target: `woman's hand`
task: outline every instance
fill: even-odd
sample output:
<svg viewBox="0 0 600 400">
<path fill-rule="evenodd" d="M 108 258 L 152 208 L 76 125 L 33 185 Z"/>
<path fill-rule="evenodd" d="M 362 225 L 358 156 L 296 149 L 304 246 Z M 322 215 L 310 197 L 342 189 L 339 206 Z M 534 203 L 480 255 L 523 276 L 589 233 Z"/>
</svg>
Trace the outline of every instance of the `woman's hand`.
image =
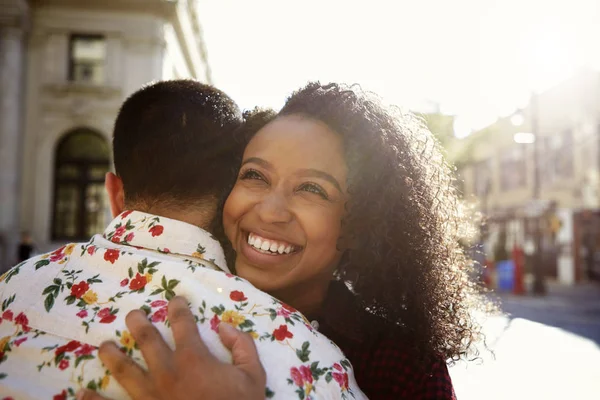
<svg viewBox="0 0 600 400">
<path fill-rule="evenodd" d="M 147 372 L 129 357 L 121 352 L 114 342 L 105 342 L 100 346 L 99 357 L 114 377 L 134 400 L 191 399 L 265 399 L 266 374 L 260 362 L 253 338 L 224 323 L 219 325 L 219 335 L 224 345 L 232 351 L 233 365 L 221 362 L 212 355 L 200 337 L 194 317 L 188 307 L 186 299 L 175 297 L 168 305 L 168 315 L 177 349 L 173 352 L 163 339 L 158 331 L 141 310 L 131 311 L 126 318 L 126 323 L 145 359 L 148 366 Z M 78 393 L 78 400 L 100 400 L 105 398 L 93 391 L 85 389 Z"/>
</svg>

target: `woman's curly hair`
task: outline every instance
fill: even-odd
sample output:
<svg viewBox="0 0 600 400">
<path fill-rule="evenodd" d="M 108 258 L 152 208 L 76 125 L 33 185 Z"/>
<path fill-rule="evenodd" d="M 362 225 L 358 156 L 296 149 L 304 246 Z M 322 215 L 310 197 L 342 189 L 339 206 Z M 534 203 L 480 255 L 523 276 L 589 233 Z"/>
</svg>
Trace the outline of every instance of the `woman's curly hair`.
<svg viewBox="0 0 600 400">
<path fill-rule="evenodd" d="M 444 158 L 441 147 L 419 118 L 400 109 L 384 106 L 380 99 L 353 86 L 311 83 L 291 95 L 279 113 L 260 111 L 246 114 L 246 141 L 263 126 L 274 118 L 290 115 L 302 115 L 325 123 L 343 138 L 348 168 L 348 190 L 347 215 L 342 222 L 343 232 L 339 245 L 345 251 L 337 271 L 338 278 L 348 283 L 364 307 L 400 330 L 409 337 L 414 350 L 425 357 L 441 357 L 453 361 L 467 354 L 480 333 L 480 327 L 474 319 L 473 310 L 486 308 L 487 304 L 471 277 L 472 264 L 459 243 L 470 228 L 469 218 L 464 212 L 454 185 L 453 171 Z"/>
</svg>

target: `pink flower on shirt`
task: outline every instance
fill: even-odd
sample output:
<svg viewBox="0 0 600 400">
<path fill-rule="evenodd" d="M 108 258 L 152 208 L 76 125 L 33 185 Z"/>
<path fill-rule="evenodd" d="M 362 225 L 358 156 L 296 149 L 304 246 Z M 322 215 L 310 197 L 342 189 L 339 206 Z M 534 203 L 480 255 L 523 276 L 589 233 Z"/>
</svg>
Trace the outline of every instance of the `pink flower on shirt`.
<svg viewBox="0 0 600 400">
<path fill-rule="evenodd" d="M 220 321 L 217 314 L 216 316 L 216 313 L 210 321 L 210 326 L 212 330 L 218 333 L 218 327 L 220 323 Z"/>
<path fill-rule="evenodd" d="M 302 387 L 304 383 L 303 379 L 302 374 L 297 367 L 292 367 L 290 371 L 290 374 L 293 381 L 296 385 Z"/>
<path fill-rule="evenodd" d="M 151 321 L 156 323 L 157 322 L 163 322 L 166 320 L 167 316 L 167 307 L 163 307 L 154 312 L 154 313 L 151 318 Z"/>
<path fill-rule="evenodd" d="M 114 233 L 111 240 L 114 242 L 118 242 L 121 240 L 121 236 L 125 233 L 126 229 L 126 227 L 125 226 L 121 226 L 117 228 Z"/>
<path fill-rule="evenodd" d="M 151 302 L 150 306 L 153 307 L 162 307 L 168 304 L 167 301 L 163 300 L 156 300 L 152 302 Z"/>
<path fill-rule="evenodd" d="M 335 381 L 339 384 L 340 388 L 344 390 L 348 388 L 349 384 L 348 375 L 346 372 L 342 373 L 334 372 L 332 375 Z"/>
<path fill-rule="evenodd" d="M 312 372 L 310 368 L 304 365 L 303 365 L 301 366 L 300 367 L 300 372 L 305 382 L 310 383 L 314 382 L 313 381 L 313 377 Z"/>
</svg>

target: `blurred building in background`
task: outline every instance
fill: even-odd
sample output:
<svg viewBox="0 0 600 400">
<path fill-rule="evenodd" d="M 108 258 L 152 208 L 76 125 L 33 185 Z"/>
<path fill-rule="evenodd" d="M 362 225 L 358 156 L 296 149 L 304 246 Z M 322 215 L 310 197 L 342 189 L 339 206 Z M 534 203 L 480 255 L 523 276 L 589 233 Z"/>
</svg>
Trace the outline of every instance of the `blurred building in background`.
<svg viewBox="0 0 600 400">
<path fill-rule="evenodd" d="M 0 269 L 5 269 L 15 262 L 17 244 L 21 231 L 30 231 L 39 251 L 45 251 L 65 242 L 83 239 L 103 230 L 110 217 L 103 185 L 105 173 L 112 168 L 110 145 L 112 127 L 120 105 L 128 95 L 150 81 L 190 77 L 210 83 L 211 79 L 196 0 L 0 0 L 0 238 Z"/>
<path fill-rule="evenodd" d="M 487 229 L 484 233 L 486 254 L 493 259 L 495 253 L 509 254 L 516 245 L 530 255 L 534 250 L 535 220 L 541 219 L 541 249 L 544 276 L 569 284 L 600 276 L 600 72 L 582 70 L 567 81 L 545 92 L 535 95 L 536 101 L 513 115 L 501 119 L 461 141 L 457 165 L 464 184 L 463 190 L 467 198 L 475 198 L 479 208 L 488 219 Z M 539 198 L 534 200 L 535 169 L 538 168 Z M 537 146 L 537 166 L 534 160 L 534 146 Z"/>
</svg>

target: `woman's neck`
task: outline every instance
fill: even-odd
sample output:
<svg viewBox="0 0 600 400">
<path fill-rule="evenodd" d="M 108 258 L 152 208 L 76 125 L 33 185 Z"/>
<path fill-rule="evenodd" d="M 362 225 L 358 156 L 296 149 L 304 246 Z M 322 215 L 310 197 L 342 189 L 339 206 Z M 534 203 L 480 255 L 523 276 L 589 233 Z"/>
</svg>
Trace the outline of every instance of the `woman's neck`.
<svg viewBox="0 0 600 400">
<path fill-rule="evenodd" d="M 282 301 L 298 310 L 309 319 L 318 318 L 331 281 L 328 281 L 310 282 L 290 288 L 269 292 L 272 296 Z"/>
</svg>

